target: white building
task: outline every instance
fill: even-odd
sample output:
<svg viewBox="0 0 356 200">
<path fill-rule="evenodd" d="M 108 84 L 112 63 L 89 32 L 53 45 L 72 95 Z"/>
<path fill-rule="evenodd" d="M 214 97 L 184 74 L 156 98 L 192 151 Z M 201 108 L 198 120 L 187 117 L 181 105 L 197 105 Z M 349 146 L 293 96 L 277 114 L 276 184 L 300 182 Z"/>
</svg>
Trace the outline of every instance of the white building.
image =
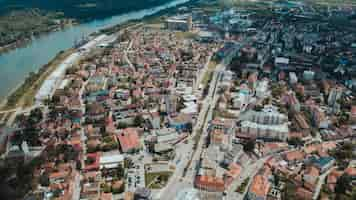
<svg viewBox="0 0 356 200">
<path fill-rule="evenodd" d="M 304 80 L 305 80 L 309 81 L 314 79 L 315 73 L 315 72 L 308 70 L 307 70 L 303 72 L 303 76 Z"/>
<path fill-rule="evenodd" d="M 284 141 L 286 141 L 288 136 L 289 130 L 287 123 L 277 125 L 273 125 L 259 124 L 254 122 L 248 121 L 245 121 L 241 122 L 241 133 L 243 134 L 247 134 L 250 136 L 254 136 L 258 138 L 267 139 L 276 139 Z"/>
<path fill-rule="evenodd" d="M 100 165 L 100 169 L 104 168 L 109 169 L 117 168 L 120 164 L 121 165 L 123 166 L 124 158 L 124 156 L 117 151 L 113 152 L 104 153 L 100 158 L 100 162 L 99 160 Z"/>
<path fill-rule="evenodd" d="M 295 72 L 290 72 L 289 74 L 289 78 L 290 84 L 294 84 L 298 82 L 298 79 Z"/>
<path fill-rule="evenodd" d="M 261 80 L 263 81 L 259 81 L 257 86 L 256 89 L 256 96 L 259 98 L 264 98 L 269 95 L 268 85 L 268 81 L 266 80 Z"/>
<path fill-rule="evenodd" d="M 278 112 L 277 108 L 276 108 L 273 106 L 267 106 L 261 111 L 256 111 L 250 110 L 247 112 L 241 115 L 240 119 L 242 120 L 249 121 L 260 124 L 271 125 L 275 125 L 284 123 L 288 122 L 288 117 L 285 115 Z"/>
<path fill-rule="evenodd" d="M 258 111 L 250 110 L 240 115 L 241 125 L 241 134 L 245 134 L 249 136 L 265 139 L 276 139 L 284 141 L 287 139 L 289 130 L 288 125 L 288 118 L 286 115 L 279 113 L 276 107 L 272 106 L 265 106 L 262 111 Z"/>
</svg>

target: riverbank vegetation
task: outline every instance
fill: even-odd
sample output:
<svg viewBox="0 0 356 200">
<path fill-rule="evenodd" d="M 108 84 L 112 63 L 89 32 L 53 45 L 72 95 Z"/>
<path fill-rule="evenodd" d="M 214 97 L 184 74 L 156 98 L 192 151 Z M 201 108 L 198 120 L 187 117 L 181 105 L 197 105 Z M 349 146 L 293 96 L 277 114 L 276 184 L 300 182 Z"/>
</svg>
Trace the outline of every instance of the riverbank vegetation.
<svg viewBox="0 0 356 200">
<path fill-rule="evenodd" d="M 0 16 L 0 52 L 2 52 L 22 45 L 29 41 L 34 37 L 38 36 L 41 34 L 51 32 L 61 28 L 65 25 L 70 24 L 72 21 L 64 18 L 63 13 L 57 12 L 48 12 L 37 9 L 26 9 L 24 10 L 17 10 L 4 14 Z"/>
<path fill-rule="evenodd" d="M 0 2 L 0 12 L 7 12 L 14 9 L 33 8 L 38 8 L 42 10 L 51 11 L 58 11 L 63 12 L 66 17 L 73 18 L 81 20 L 86 20 L 102 18 L 108 17 L 114 15 L 136 10 L 153 7 L 172 1 L 173 0 L 136 0 L 126 1 L 104 0 L 68 0 L 54 1 L 32 0 L 4 0 Z"/>
</svg>

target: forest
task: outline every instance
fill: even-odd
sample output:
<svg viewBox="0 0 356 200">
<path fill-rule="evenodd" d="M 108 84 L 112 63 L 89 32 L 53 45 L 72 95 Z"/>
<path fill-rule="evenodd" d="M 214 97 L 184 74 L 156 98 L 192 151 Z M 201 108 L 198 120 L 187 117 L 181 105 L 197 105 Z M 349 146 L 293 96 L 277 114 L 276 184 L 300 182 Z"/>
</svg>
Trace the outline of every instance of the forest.
<svg viewBox="0 0 356 200">
<path fill-rule="evenodd" d="M 110 16 L 122 13 L 151 7 L 159 5 L 170 1 L 172 0 L 132 0 L 128 1 L 122 0 L 59 0 L 61 1 L 55 0 L 0 0 L 0 15 L 3 15 L 11 11 L 18 10 L 36 8 L 47 11 L 64 12 L 65 17 L 78 19 L 79 20 L 89 20 L 95 18 L 101 18 Z"/>
</svg>

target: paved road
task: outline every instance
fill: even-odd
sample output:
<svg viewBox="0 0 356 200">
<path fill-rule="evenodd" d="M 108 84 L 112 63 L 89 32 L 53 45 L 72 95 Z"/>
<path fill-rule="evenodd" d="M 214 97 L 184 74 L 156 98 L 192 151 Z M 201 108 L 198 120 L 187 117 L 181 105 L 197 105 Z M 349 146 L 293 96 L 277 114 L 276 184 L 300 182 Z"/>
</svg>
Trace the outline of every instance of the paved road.
<svg viewBox="0 0 356 200">
<path fill-rule="evenodd" d="M 325 179 L 327 176 L 334 168 L 330 168 L 330 169 L 326 171 L 326 172 L 319 176 L 318 182 L 314 193 L 313 196 L 313 200 L 314 200 L 318 199 L 322 186 L 324 183 Z"/>
</svg>

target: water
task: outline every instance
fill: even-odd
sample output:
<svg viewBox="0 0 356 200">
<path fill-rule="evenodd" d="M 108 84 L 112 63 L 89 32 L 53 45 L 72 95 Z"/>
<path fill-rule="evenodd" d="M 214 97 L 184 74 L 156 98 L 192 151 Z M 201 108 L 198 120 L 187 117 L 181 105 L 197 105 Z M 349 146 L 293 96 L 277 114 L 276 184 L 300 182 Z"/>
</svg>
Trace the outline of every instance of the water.
<svg viewBox="0 0 356 200">
<path fill-rule="evenodd" d="M 35 72 L 42 66 L 50 61 L 58 53 L 62 50 L 65 50 L 71 48 L 77 40 L 101 29 L 106 28 L 135 19 L 140 19 L 147 15 L 151 15 L 164 9 L 188 2 L 191 0 L 175 0 L 163 5 L 148 9 L 132 12 L 125 14 L 113 16 L 105 19 L 95 20 L 65 29 L 42 36 L 34 40 L 24 47 L 13 50 L 4 54 L 0 55 L 0 99 L 2 99 L 8 95 L 15 87 L 22 83 L 26 76 L 31 72 Z"/>
</svg>

